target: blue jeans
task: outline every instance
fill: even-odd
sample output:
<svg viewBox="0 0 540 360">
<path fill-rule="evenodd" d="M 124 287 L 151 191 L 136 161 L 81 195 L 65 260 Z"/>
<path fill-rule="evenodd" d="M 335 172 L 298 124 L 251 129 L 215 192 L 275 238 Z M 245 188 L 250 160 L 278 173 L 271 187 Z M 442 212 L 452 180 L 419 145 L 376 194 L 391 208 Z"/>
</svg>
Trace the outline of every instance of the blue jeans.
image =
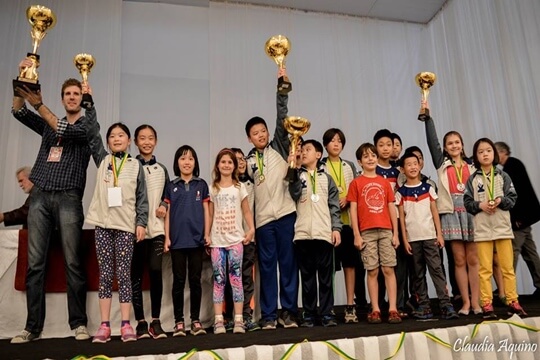
<svg viewBox="0 0 540 360">
<path fill-rule="evenodd" d="M 69 322 L 71 329 L 87 324 L 86 305 L 86 276 L 83 262 L 82 229 L 84 219 L 82 203 L 82 191 L 77 190 L 55 191 L 42 191 L 35 186 L 31 194 L 28 218 L 28 263 L 26 283 L 27 294 L 27 319 L 25 329 L 30 332 L 36 334 L 40 333 L 43 329 L 46 311 L 45 306 L 45 277 L 47 256 L 51 235 L 56 228 L 60 236 L 64 258 L 65 269 L 67 280 L 67 287 Z"/>
<path fill-rule="evenodd" d="M 282 309 L 288 311 L 294 315 L 297 315 L 298 289 L 299 278 L 293 241 L 294 235 L 294 227 L 296 219 L 296 213 L 292 213 L 262 226 L 256 230 L 257 247 L 259 258 L 260 281 L 261 285 L 260 292 L 260 302 L 262 319 L 269 320 L 274 320 L 277 318 L 278 296 L 278 287 L 277 270 L 279 265 L 279 298 Z"/>
</svg>

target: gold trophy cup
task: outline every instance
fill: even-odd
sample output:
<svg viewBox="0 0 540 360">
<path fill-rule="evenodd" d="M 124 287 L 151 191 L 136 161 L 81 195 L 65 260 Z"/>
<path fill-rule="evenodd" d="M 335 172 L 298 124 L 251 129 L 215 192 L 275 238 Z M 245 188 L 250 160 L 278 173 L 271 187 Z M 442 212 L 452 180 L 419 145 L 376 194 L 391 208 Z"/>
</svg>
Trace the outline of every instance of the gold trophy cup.
<svg viewBox="0 0 540 360">
<path fill-rule="evenodd" d="M 32 61 L 32 65 L 28 67 L 23 68 L 16 80 L 13 80 L 13 88 L 16 95 L 17 93 L 16 87 L 22 87 L 25 85 L 33 92 L 37 92 L 40 88 L 37 69 L 40 64 L 40 56 L 36 53 L 40 43 L 46 35 L 46 32 L 54 27 L 56 23 L 56 16 L 49 8 L 39 5 L 32 5 L 26 9 L 26 16 L 32 28 L 31 31 L 31 36 L 33 40 L 33 49 L 32 53 L 27 53 L 27 57 Z"/>
<path fill-rule="evenodd" d="M 300 138 L 307 133 L 311 126 L 310 122 L 306 118 L 295 116 L 289 116 L 284 119 L 284 127 L 286 131 L 290 134 L 290 152 L 296 155 L 298 143 Z M 292 182 L 296 179 L 295 178 L 296 164 L 294 160 L 289 164 L 289 168 L 285 180 Z"/>
<path fill-rule="evenodd" d="M 427 101 L 429 95 L 430 89 L 434 84 L 436 80 L 436 75 L 431 72 L 422 72 L 416 75 L 415 80 L 416 84 L 420 87 L 421 91 L 422 98 L 422 102 Z M 426 113 L 426 108 L 422 105 L 419 113 L 422 115 Z"/>
<path fill-rule="evenodd" d="M 82 83 L 87 85 L 88 79 L 88 75 L 90 74 L 91 70 L 95 64 L 95 60 L 93 56 L 89 54 L 84 53 L 80 53 L 75 56 L 73 61 L 75 66 L 78 70 L 82 78 Z M 92 102 L 89 94 L 84 93 L 82 97 L 82 102 Z"/>
<path fill-rule="evenodd" d="M 78 70 L 81 75 L 83 84 L 88 82 L 88 75 L 90 74 L 91 70 L 95 64 L 95 60 L 93 56 L 89 54 L 83 53 L 79 53 L 81 54 L 77 54 L 74 58 L 74 64 Z"/>
<path fill-rule="evenodd" d="M 268 56 L 277 64 L 279 69 L 285 68 L 285 58 L 290 50 L 291 46 L 290 42 L 288 38 L 282 35 L 276 35 L 268 39 L 265 44 L 265 51 Z M 278 92 L 281 94 L 286 94 L 292 90 L 292 86 L 287 76 L 283 76 L 278 79 Z"/>
</svg>

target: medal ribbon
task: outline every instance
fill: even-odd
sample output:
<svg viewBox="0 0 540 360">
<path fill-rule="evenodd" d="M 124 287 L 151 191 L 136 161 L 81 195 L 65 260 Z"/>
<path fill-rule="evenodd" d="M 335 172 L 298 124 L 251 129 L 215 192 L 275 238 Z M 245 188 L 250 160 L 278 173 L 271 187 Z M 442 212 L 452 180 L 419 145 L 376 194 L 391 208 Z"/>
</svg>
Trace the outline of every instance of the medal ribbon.
<svg viewBox="0 0 540 360">
<path fill-rule="evenodd" d="M 341 182 L 343 175 L 343 167 L 341 161 L 339 161 L 339 175 L 336 171 L 331 161 L 328 158 L 328 161 L 336 178 L 338 187 L 341 187 Z"/>
<path fill-rule="evenodd" d="M 455 170 L 456 175 L 458 182 L 458 184 L 463 184 L 463 179 L 462 181 L 463 175 L 463 161 L 458 169 L 458 166 L 457 168 L 454 161 L 452 161 L 452 164 Z"/>
<path fill-rule="evenodd" d="M 489 184 L 487 184 L 488 181 L 486 173 L 482 170 L 483 177 L 484 179 L 484 183 L 486 185 L 488 193 L 489 199 L 491 201 L 495 200 L 494 199 L 494 169 L 495 168 L 491 167 L 489 178 Z"/>
<path fill-rule="evenodd" d="M 121 161 L 119 168 L 116 163 L 116 158 L 113 154 L 111 161 L 111 163 L 113 171 L 114 183 L 114 187 L 118 187 L 118 178 L 121 171 L 124 165 L 128 155 L 126 151 Z"/>
<path fill-rule="evenodd" d="M 315 169 L 313 172 L 313 176 L 311 173 L 309 174 L 310 178 L 310 181 L 312 189 L 312 194 L 316 195 L 316 184 L 317 172 Z"/>
<path fill-rule="evenodd" d="M 264 175 L 263 173 L 264 163 L 263 154 L 258 151 L 256 151 L 257 162 L 260 175 Z"/>
</svg>

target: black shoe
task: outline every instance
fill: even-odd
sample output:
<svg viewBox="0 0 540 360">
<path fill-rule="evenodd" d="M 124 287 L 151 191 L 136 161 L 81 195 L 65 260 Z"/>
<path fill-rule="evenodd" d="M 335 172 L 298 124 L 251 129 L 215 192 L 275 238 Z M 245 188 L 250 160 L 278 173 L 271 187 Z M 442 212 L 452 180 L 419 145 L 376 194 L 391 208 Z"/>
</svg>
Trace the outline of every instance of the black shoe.
<svg viewBox="0 0 540 360">
<path fill-rule="evenodd" d="M 136 330 L 136 335 L 137 339 L 141 339 L 150 338 L 150 335 L 148 331 L 148 325 L 146 321 L 140 321 L 137 323 Z"/>
<path fill-rule="evenodd" d="M 278 323 L 284 327 L 285 328 L 296 328 L 299 326 L 298 325 L 296 321 L 290 313 L 289 311 L 285 310 L 283 310 L 278 319 Z"/>
<path fill-rule="evenodd" d="M 151 335 L 154 339 L 158 339 L 167 338 L 166 334 L 162 328 L 160 322 L 160 320 L 153 320 L 150 325 L 149 331 L 150 337 Z"/>
<path fill-rule="evenodd" d="M 300 326 L 303 327 L 311 328 L 314 327 L 314 317 L 308 314 L 306 314 L 304 313 L 302 318 Z"/>
<path fill-rule="evenodd" d="M 322 319 L 322 325 L 325 327 L 333 327 L 337 326 L 337 322 L 334 316 L 330 315 L 324 315 Z"/>
</svg>

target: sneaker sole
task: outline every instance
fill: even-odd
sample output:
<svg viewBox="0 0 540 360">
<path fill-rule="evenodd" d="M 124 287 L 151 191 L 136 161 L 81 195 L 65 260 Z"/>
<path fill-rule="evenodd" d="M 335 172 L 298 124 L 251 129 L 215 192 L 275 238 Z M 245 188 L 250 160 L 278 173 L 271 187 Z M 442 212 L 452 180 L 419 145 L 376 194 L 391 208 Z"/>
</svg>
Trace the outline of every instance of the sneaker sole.
<svg viewBox="0 0 540 360">
<path fill-rule="evenodd" d="M 137 341 L 137 338 L 135 337 L 133 338 L 121 338 L 122 342 L 132 342 Z"/>
<path fill-rule="evenodd" d="M 143 334 L 145 335 L 137 336 L 137 339 L 147 339 L 151 338 L 150 334 Z"/>
<path fill-rule="evenodd" d="M 186 335 L 186 333 L 184 332 L 176 332 L 178 333 L 173 333 L 173 337 L 185 337 Z"/>
<path fill-rule="evenodd" d="M 233 329 L 233 333 L 236 334 L 244 334 L 246 332 L 245 329 Z"/>
<path fill-rule="evenodd" d="M 215 335 L 226 334 L 226 330 L 224 329 L 217 329 L 219 330 L 215 330 L 214 333 Z"/>
<path fill-rule="evenodd" d="M 154 339 L 163 339 L 167 338 L 167 335 L 165 334 L 153 335 L 155 334 L 150 334 L 150 336 Z"/>
<path fill-rule="evenodd" d="M 204 335 L 206 334 L 206 331 L 204 330 L 200 330 L 196 331 L 191 331 L 191 333 L 193 336 Z"/>
<path fill-rule="evenodd" d="M 75 336 L 75 340 L 79 341 L 83 341 L 88 340 L 91 338 L 90 335 L 86 335 L 82 336 Z"/>
<path fill-rule="evenodd" d="M 357 318 L 355 319 L 345 319 L 345 323 L 348 324 L 354 323 L 358 323 L 358 319 Z"/>
<path fill-rule="evenodd" d="M 98 339 L 94 339 L 93 338 L 92 343 L 106 343 L 110 341 L 111 339 L 110 337 L 104 340 Z"/>
</svg>

